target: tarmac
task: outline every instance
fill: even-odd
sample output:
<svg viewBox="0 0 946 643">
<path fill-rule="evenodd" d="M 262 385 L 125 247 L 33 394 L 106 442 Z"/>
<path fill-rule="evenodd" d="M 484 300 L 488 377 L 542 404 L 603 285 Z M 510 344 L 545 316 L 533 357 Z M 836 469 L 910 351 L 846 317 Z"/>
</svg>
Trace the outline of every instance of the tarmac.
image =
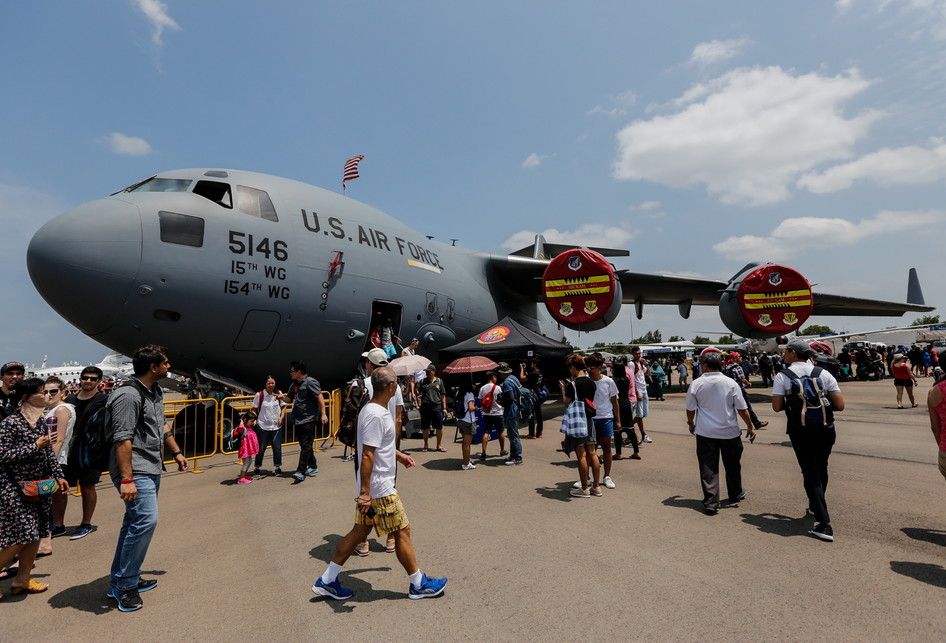
<svg viewBox="0 0 946 643">
<path fill-rule="evenodd" d="M 897 410 L 892 381 L 842 384 L 848 408 L 838 416 L 838 440 L 831 459 L 828 495 L 836 541 L 828 544 L 812 537 L 800 472 L 784 431 L 784 417 L 772 413 L 767 390 L 752 393 L 759 416 L 771 423 L 743 453 L 743 479 L 749 497 L 710 516 L 703 514 L 694 439 L 686 430 L 683 393 L 668 393 L 664 402 L 652 401 L 645 427 L 655 442 L 642 447 L 642 460 L 615 461 L 612 476 L 617 486 L 600 498 L 574 499 L 568 493 L 577 476 L 575 460 L 560 452 L 559 420 L 549 416 L 543 440 L 523 440 L 525 465 L 505 467 L 493 442 L 489 459 L 470 472 L 460 470 L 460 445 L 452 442 L 454 427 L 445 428 L 447 453 L 420 452 L 420 439 L 401 442 L 419 466 L 399 470 L 398 489 L 410 518 L 419 565 L 426 574 L 450 578 L 443 596 L 421 601 L 407 600 L 408 578 L 396 559 L 374 538 L 367 558 L 351 557 L 339 579 L 356 593 L 343 602 L 313 595 L 310 589 L 354 519 L 353 465 L 341 462 L 341 446 L 318 454 L 320 474 L 297 485 L 272 475 L 238 487 L 234 457 L 219 455 L 199 462 L 203 473 L 166 473 L 160 492 L 161 520 L 143 574 L 160 582 L 155 590 L 142 594 L 144 609 L 122 614 L 104 592 L 123 507 L 113 487 L 101 483 L 95 533 L 78 541 L 56 538 L 53 556 L 38 560 L 33 577 L 50 584 L 48 593 L 9 597 L 9 580 L 1 582 L 2 640 L 111 641 L 302 639 L 513 641 L 696 640 L 930 640 L 943 638 L 946 622 L 941 606 L 946 593 L 946 486 L 936 466 L 937 449 L 930 432 L 924 397 L 932 380 L 920 378 L 918 408 Z M 71 497 L 66 519 L 70 531 L 79 521 L 79 500 Z M 284 470 L 296 462 L 298 446 L 284 451 Z"/>
</svg>

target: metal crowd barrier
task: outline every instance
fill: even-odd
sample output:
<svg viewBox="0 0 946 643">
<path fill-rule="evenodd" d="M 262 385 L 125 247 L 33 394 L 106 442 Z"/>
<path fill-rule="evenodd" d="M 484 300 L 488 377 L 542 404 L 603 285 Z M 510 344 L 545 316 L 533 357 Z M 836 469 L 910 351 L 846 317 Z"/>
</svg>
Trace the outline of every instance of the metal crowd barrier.
<svg viewBox="0 0 946 643">
<path fill-rule="evenodd" d="M 224 450 L 224 435 L 239 424 L 242 413 L 251 408 L 253 396 L 233 396 L 220 400 L 205 398 L 164 401 L 164 414 L 179 447 L 187 459 L 193 461 L 189 471 L 200 474 L 199 460 L 221 453 L 232 454 L 237 452 Z M 317 453 L 325 448 L 328 441 L 332 441 L 329 447 L 337 444 L 336 437 L 340 420 L 341 398 L 340 388 L 329 392 L 323 392 L 329 424 L 321 427 L 316 437 L 314 449 Z M 298 444 L 291 419 L 291 403 L 283 423 L 284 435 L 283 445 Z M 166 465 L 174 461 L 167 459 Z"/>
<path fill-rule="evenodd" d="M 252 409 L 252 402 L 255 396 L 235 396 L 223 399 L 220 404 L 223 410 L 219 415 L 218 427 L 219 447 L 221 453 L 232 454 L 236 451 L 226 451 L 223 446 L 225 433 L 238 425 L 240 416 L 246 411 Z M 333 440 L 329 447 L 337 444 L 336 437 L 340 420 L 341 398 L 341 392 L 339 388 L 329 392 L 323 392 L 327 415 L 329 419 L 328 425 L 321 426 L 314 443 L 314 452 L 321 452 L 328 440 Z M 284 431 L 283 445 L 291 445 L 298 444 L 291 418 L 292 404 L 287 405 L 288 411 L 284 419 L 282 427 Z"/>
</svg>

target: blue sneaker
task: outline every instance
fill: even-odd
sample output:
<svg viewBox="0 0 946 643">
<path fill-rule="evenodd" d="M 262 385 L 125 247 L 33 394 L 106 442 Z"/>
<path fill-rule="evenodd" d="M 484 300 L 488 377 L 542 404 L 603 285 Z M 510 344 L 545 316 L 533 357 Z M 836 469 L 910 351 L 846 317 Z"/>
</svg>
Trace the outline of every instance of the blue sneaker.
<svg viewBox="0 0 946 643">
<path fill-rule="evenodd" d="M 429 578 L 424 574 L 419 588 L 415 588 L 413 584 L 410 584 L 409 591 L 409 599 L 420 599 L 438 596 L 443 592 L 448 581 L 448 578 Z"/>
<path fill-rule="evenodd" d="M 69 539 L 72 540 L 77 540 L 83 538 L 91 533 L 97 528 L 90 524 L 80 524 L 73 532 Z"/>
<path fill-rule="evenodd" d="M 148 591 L 155 588 L 158 583 L 158 579 L 140 579 L 136 588 L 139 593 Z M 118 600 L 118 593 L 116 588 L 111 588 L 107 591 L 106 596 Z"/>
<path fill-rule="evenodd" d="M 312 587 L 312 591 L 317 594 L 339 600 L 344 600 L 352 597 L 354 591 L 342 587 L 337 579 L 331 583 L 324 583 L 320 576 Z"/>
<path fill-rule="evenodd" d="M 318 472 L 318 467 L 314 467 L 312 468 L 307 469 L 305 475 L 310 477 L 314 477 Z"/>
</svg>

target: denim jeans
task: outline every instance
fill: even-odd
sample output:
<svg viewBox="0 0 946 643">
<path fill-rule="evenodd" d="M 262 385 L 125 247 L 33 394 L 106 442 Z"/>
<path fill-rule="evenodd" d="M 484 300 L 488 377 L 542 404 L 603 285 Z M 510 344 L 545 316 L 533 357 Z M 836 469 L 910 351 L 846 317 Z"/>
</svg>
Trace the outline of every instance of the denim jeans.
<svg viewBox="0 0 946 643">
<path fill-rule="evenodd" d="M 266 430 L 258 428 L 255 430 L 259 444 L 259 451 L 255 459 L 255 467 L 258 468 L 262 465 L 266 449 L 268 445 L 272 445 L 273 457 L 273 463 L 276 468 L 281 468 L 282 462 L 282 454 L 283 428 L 281 427 L 275 431 Z"/>
<path fill-rule="evenodd" d="M 517 415 L 503 417 L 508 439 L 510 444 L 510 459 L 522 460 L 522 450 L 521 441 L 519 433 L 519 419 Z"/>
<path fill-rule="evenodd" d="M 137 497 L 132 501 L 125 501 L 125 512 L 111 568 L 110 586 L 119 590 L 135 589 L 140 579 L 141 568 L 148 551 L 158 520 L 158 508 L 157 497 L 160 484 L 160 475 L 134 474 Z M 120 480 L 116 478 L 112 480 L 116 487 L 120 488 Z"/>
</svg>

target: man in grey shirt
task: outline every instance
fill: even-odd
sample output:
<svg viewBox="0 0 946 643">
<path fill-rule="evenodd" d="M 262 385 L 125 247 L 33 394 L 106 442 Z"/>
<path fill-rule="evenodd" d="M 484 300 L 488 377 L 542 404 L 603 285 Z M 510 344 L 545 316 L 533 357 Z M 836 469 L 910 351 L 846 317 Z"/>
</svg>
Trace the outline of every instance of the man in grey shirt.
<svg viewBox="0 0 946 643">
<path fill-rule="evenodd" d="M 314 475 L 318 473 L 317 461 L 313 451 L 317 427 L 328 424 L 328 419 L 320 385 L 316 379 L 307 375 L 306 362 L 294 361 L 290 365 L 290 375 L 293 381 L 283 401 L 293 403 L 292 415 L 296 438 L 300 446 L 300 454 L 297 468 L 293 475 L 295 485 Z"/>
<path fill-rule="evenodd" d="M 135 611 L 143 606 L 139 593 L 152 589 L 158 584 L 156 579 L 140 579 L 141 569 L 157 524 L 158 511 L 157 498 L 163 466 L 162 444 L 166 444 L 180 472 L 188 469 L 188 463 L 164 420 L 162 388 L 157 383 L 166 376 L 170 367 L 166 348 L 149 344 L 135 351 L 132 359 L 134 375 L 127 384 L 119 387 L 111 396 L 106 406 L 110 414 L 113 446 L 110 462 L 110 476 L 125 504 L 125 513 L 111 568 L 108 596 L 116 600 L 120 611 Z"/>
</svg>

